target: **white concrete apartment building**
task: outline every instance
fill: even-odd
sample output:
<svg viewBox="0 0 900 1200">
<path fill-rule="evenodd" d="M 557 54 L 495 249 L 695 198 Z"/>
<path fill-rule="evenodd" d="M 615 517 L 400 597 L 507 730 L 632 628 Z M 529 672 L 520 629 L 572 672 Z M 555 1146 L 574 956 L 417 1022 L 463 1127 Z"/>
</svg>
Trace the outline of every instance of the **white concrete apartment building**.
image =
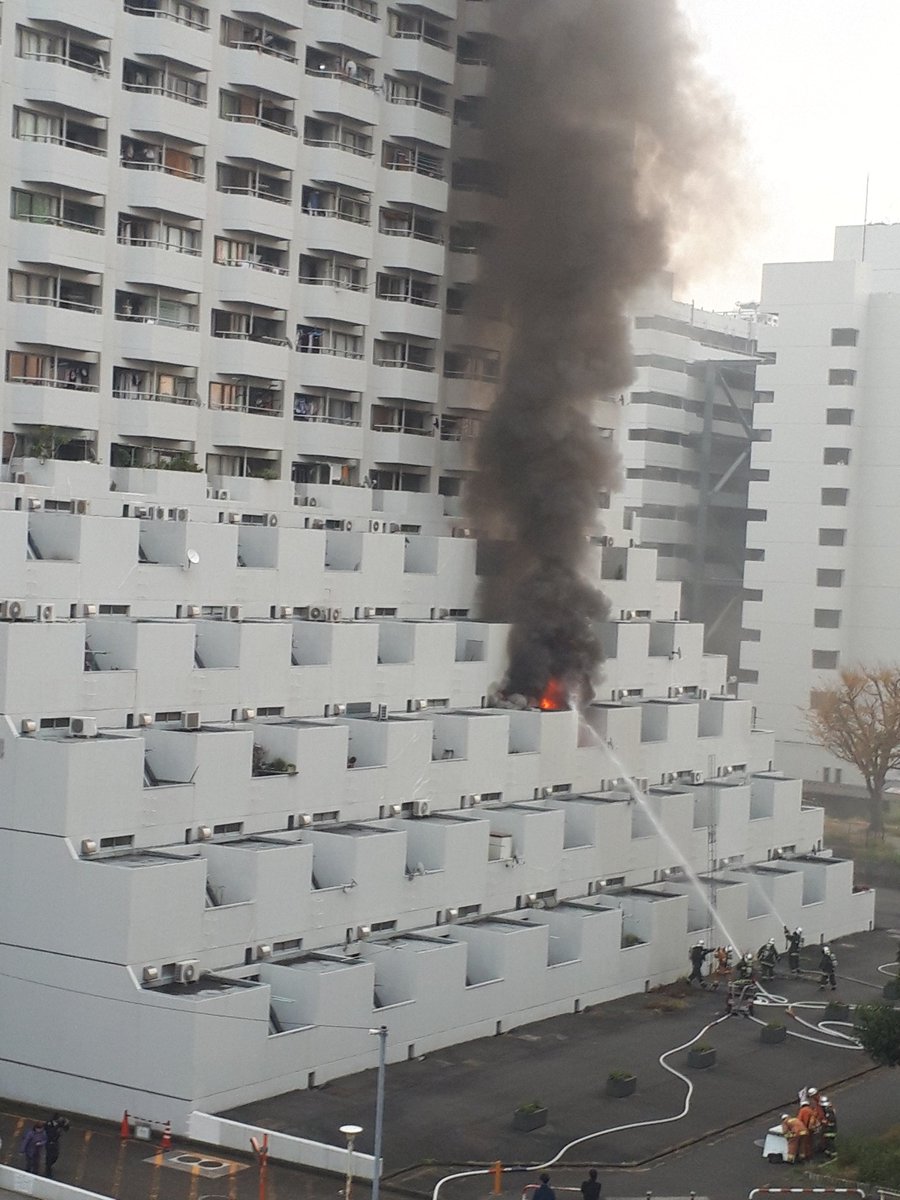
<svg viewBox="0 0 900 1200">
<path fill-rule="evenodd" d="M 487 4 L 256 0 L 252 9 L 161 0 L 7 0 L 2 12 L 3 103 L 15 134 L 2 169 L 12 202 L 3 240 L 9 273 L 0 501 L 0 1019 L 9 1033 L 0 1056 L 0 1095 L 119 1119 L 124 1108 L 184 1129 L 190 1117 L 373 1066 L 372 1025 L 387 1025 L 390 1061 L 578 1008 L 683 974 L 689 942 L 712 927 L 702 893 L 711 891 L 737 942 L 755 947 L 790 921 L 816 939 L 870 926 L 874 895 L 852 890 L 852 865 L 822 851 L 822 812 L 800 805 L 800 784 L 773 768 L 772 740 L 728 686 L 725 659 L 703 654 L 702 627 L 682 619 L 679 583 L 657 578 L 655 552 L 629 545 L 619 498 L 600 514 L 591 564 L 613 607 L 602 633 L 609 661 L 587 714 L 492 708 L 487 701 L 504 668 L 506 628 L 475 619 L 475 545 L 457 515 L 465 428 L 489 399 L 497 360 L 454 344 L 455 289 L 475 267 L 478 227 L 445 219 L 450 122 L 437 91 L 466 101 L 483 88 Z M 622 406 L 599 400 L 598 423 L 615 431 Z M 683 859 L 705 876 L 698 894 L 679 868 Z M 641 803 L 622 782 L 626 769 L 636 777 Z"/>
<path fill-rule="evenodd" d="M 705 625 L 707 650 L 728 655 L 730 674 L 738 670 L 756 347 L 756 312 L 714 313 L 671 298 L 671 278 L 641 295 L 633 308 L 634 382 L 623 397 L 627 436 L 622 445 L 625 471 L 624 498 L 626 517 L 634 542 L 657 550 L 661 577 L 683 582 L 684 615 Z"/>
<path fill-rule="evenodd" d="M 757 709 L 760 721 L 775 731 L 780 765 L 803 778 L 846 783 L 860 782 L 854 770 L 808 742 L 802 715 L 817 687 L 835 680 L 838 669 L 859 664 L 892 664 L 900 659 L 900 635 L 896 619 L 898 497 L 895 478 L 900 446 L 895 394 L 900 372 L 900 300 L 900 224 L 837 229 L 833 261 L 766 265 L 764 270 L 761 310 L 777 316 L 777 324 L 761 325 L 759 335 L 758 401 L 754 419 L 753 471 L 744 611 L 741 692 Z"/>
</svg>

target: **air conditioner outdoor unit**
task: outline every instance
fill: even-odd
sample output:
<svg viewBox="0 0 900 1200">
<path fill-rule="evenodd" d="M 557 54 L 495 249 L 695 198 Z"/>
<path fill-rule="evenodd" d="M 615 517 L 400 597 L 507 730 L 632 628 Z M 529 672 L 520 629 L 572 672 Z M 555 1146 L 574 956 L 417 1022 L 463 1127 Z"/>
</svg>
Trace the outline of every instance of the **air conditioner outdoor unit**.
<svg viewBox="0 0 900 1200">
<path fill-rule="evenodd" d="M 215 493 L 217 499 L 222 501 L 226 501 L 230 500 L 230 491 L 221 489 Z"/>
<path fill-rule="evenodd" d="M 10 620 L 17 620 L 22 616 L 23 610 L 22 602 L 15 600 L 8 600 L 0 604 L 0 618 Z"/>
<path fill-rule="evenodd" d="M 604 547 L 609 547 L 614 545 L 614 537 L 607 535 L 603 535 L 600 539 L 600 545 Z"/>
<path fill-rule="evenodd" d="M 201 825 L 197 827 L 195 835 L 195 840 L 200 841 L 210 840 L 212 833 L 211 827 L 205 825 Z"/>
<path fill-rule="evenodd" d="M 184 960 L 175 964 L 175 982 L 182 984 L 189 984 L 195 982 L 199 976 L 199 960 Z"/>
<path fill-rule="evenodd" d="M 430 812 L 430 805 L 429 801 L 423 800 L 421 801 L 414 801 L 412 804 L 412 815 L 415 817 L 427 817 Z"/>
<path fill-rule="evenodd" d="M 51 622 L 55 620 L 55 607 L 50 603 L 45 605 L 39 605 L 37 609 L 37 620 L 43 622 Z"/>
<path fill-rule="evenodd" d="M 384 522 L 377 520 L 371 520 L 369 523 L 370 532 L 381 532 L 383 527 Z"/>
<path fill-rule="evenodd" d="M 87 603 L 82 605 L 81 612 L 82 610 L 82 616 L 88 618 L 95 617 L 97 614 L 97 605 Z"/>
<path fill-rule="evenodd" d="M 32 719 L 23 719 L 20 723 L 20 732 L 24 735 L 29 735 L 35 733 L 37 729 L 37 722 Z"/>
<path fill-rule="evenodd" d="M 43 501 L 37 497 L 28 497 L 28 509 L 31 511 L 39 511 L 43 506 Z"/>
<path fill-rule="evenodd" d="M 256 719 L 256 708 L 242 708 L 242 720 L 246 721 Z"/>
<path fill-rule="evenodd" d="M 397 523 L 390 523 L 390 533 L 394 534 L 400 532 L 400 525 Z"/>
<path fill-rule="evenodd" d="M 185 522 L 189 520 L 189 510 L 185 508 L 181 508 L 177 510 L 177 521 Z"/>
<path fill-rule="evenodd" d="M 336 703 L 331 706 L 333 716 L 342 716 L 346 714 L 346 703 Z"/>
<path fill-rule="evenodd" d="M 148 516 L 148 510 L 146 506 L 140 505 L 131 505 L 131 516 L 143 519 Z"/>
<path fill-rule="evenodd" d="M 699 784 L 703 783 L 703 772 L 692 772 L 692 782 L 695 784 Z"/>
<path fill-rule="evenodd" d="M 152 726 L 154 722 L 153 714 L 144 712 L 146 713 L 139 713 L 137 719 L 137 725 L 144 728 Z"/>
<path fill-rule="evenodd" d="M 646 793 L 649 785 L 649 780 L 646 778 L 635 778 L 634 781 L 637 790 L 642 793 Z"/>
<path fill-rule="evenodd" d="M 377 712 L 377 718 L 381 721 L 387 720 L 388 716 L 388 706 L 385 704 L 379 704 Z"/>
<path fill-rule="evenodd" d="M 698 692 L 698 699 L 709 699 L 709 691 L 706 689 L 700 689 Z"/>
<path fill-rule="evenodd" d="M 334 608 L 330 610 L 330 621 L 337 623 L 342 620 L 342 610 L 339 608 Z"/>
<path fill-rule="evenodd" d="M 396 803 L 387 806 L 387 815 L 396 817 L 402 815 L 402 804 Z"/>
<path fill-rule="evenodd" d="M 81 856 L 90 856 L 96 854 L 98 849 L 97 842 L 92 839 L 82 839 L 81 844 Z"/>
<path fill-rule="evenodd" d="M 376 615 L 376 608 L 372 606 L 368 606 L 363 609 L 363 613 L 364 617 L 369 618 L 374 618 Z"/>
<path fill-rule="evenodd" d="M 444 922 L 450 922 L 458 918 L 459 914 L 459 908 L 449 908 L 444 910 Z"/>
<path fill-rule="evenodd" d="M 98 735 L 98 722 L 96 718 L 88 717 L 73 717 L 70 722 L 70 733 L 72 737 L 87 738 L 96 738 Z"/>
<path fill-rule="evenodd" d="M 293 608 L 289 606 L 279 606 L 278 612 L 281 619 L 290 619 L 293 615 Z"/>
<path fill-rule="evenodd" d="M 229 511 L 226 516 L 227 523 L 235 524 L 239 524 L 241 520 L 241 516 L 239 512 L 235 511 Z"/>
<path fill-rule="evenodd" d="M 322 621 L 326 619 L 326 609 L 316 606 L 309 607 L 309 619 L 316 621 Z"/>
<path fill-rule="evenodd" d="M 497 834 L 493 833 L 489 835 L 489 861 L 503 861 L 512 859 L 513 851 L 513 839 L 511 835 Z"/>
<path fill-rule="evenodd" d="M 142 981 L 146 984 L 157 982 L 159 978 L 159 971 L 157 967 L 153 966 L 145 966 L 142 971 Z"/>
<path fill-rule="evenodd" d="M 79 499 L 74 502 L 75 505 L 74 510 L 76 514 L 84 515 L 88 513 L 90 505 L 88 499 Z"/>
<path fill-rule="evenodd" d="M 461 797 L 461 807 L 466 808 L 475 807 L 481 803 L 481 794 L 470 794 Z"/>
<path fill-rule="evenodd" d="M 279 518 L 277 514 L 272 513 L 268 515 L 268 526 L 274 527 L 278 525 Z"/>
<path fill-rule="evenodd" d="M 197 605 L 188 605 L 186 609 L 186 614 L 188 618 L 199 618 L 201 615 L 201 607 Z"/>
<path fill-rule="evenodd" d="M 16 473 L 15 475 L 14 482 L 17 484 L 27 484 L 28 480 L 28 477 L 26 473 Z"/>
<path fill-rule="evenodd" d="M 371 932 L 371 927 L 367 925 L 358 925 L 355 932 L 357 940 L 364 940 L 370 936 Z"/>
<path fill-rule="evenodd" d="M 427 700 L 423 698 L 413 700 L 413 711 L 422 711 L 426 709 L 428 705 Z"/>
<path fill-rule="evenodd" d="M 297 826 L 301 828 L 309 827 L 312 823 L 312 815 L 309 813 L 302 813 L 297 816 L 296 821 Z"/>
<path fill-rule="evenodd" d="M 228 605 L 226 611 L 227 620 L 233 621 L 240 620 L 242 612 L 241 606 L 237 605 Z"/>
<path fill-rule="evenodd" d="M 271 944 L 259 944 L 256 948 L 256 959 L 265 959 L 271 957 L 272 953 L 272 948 Z"/>
<path fill-rule="evenodd" d="M 201 726 L 201 714 L 197 711 L 184 711 L 182 715 L 181 723 L 184 730 L 199 730 Z"/>
</svg>

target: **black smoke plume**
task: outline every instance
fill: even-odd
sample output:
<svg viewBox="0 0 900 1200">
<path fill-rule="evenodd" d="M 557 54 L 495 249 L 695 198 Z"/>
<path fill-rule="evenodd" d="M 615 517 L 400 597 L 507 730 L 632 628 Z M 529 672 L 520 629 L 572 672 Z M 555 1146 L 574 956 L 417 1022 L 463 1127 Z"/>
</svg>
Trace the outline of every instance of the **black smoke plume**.
<svg viewBox="0 0 900 1200">
<path fill-rule="evenodd" d="M 626 308 L 631 295 L 668 265 L 686 213 L 712 198 L 720 212 L 729 207 L 725 147 L 735 140 L 724 106 L 696 67 L 695 53 L 675 0 L 498 0 L 498 54 L 484 112 L 484 152 L 496 179 L 494 233 L 483 256 L 469 333 L 473 345 L 490 345 L 498 316 L 506 329 L 501 382 L 476 447 L 476 473 L 466 494 L 470 519 L 480 536 L 511 542 L 500 570 L 482 582 L 481 611 L 485 619 L 511 622 L 508 673 L 501 690 L 537 700 L 551 679 L 560 682 L 575 705 L 590 700 L 602 655 L 598 624 L 606 615 L 607 601 L 589 576 L 589 532 L 595 532 L 599 494 L 618 486 L 619 462 L 591 421 L 600 398 L 619 394 L 633 378 Z"/>
</svg>

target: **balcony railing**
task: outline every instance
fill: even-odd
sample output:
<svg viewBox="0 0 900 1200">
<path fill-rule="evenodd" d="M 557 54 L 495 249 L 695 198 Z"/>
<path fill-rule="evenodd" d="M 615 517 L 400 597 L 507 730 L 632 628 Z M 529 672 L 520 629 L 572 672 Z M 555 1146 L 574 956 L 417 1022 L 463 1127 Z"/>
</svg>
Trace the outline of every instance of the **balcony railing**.
<svg viewBox="0 0 900 1200">
<path fill-rule="evenodd" d="M 357 216 L 346 213 L 334 206 L 328 207 L 305 205 L 302 209 L 303 213 L 314 216 L 321 217 L 331 217 L 366 226 L 372 225 L 370 216 Z"/>
<path fill-rule="evenodd" d="M 435 235 L 427 234 L 414 228 L 404 228 L 389 226 L 381 226 L 379 232 L 387 236 L 404 237 L 408 237 L 438 245 L 443 244 L 444 238 L 440 235 Z"/>
<path fill-rule="evenodd" d="M 265 42 L 264 38 L 255 41 L 229 40 L 224 44 L 228 47 L 243 50 L 249 50 L 279 58 L 290 63 L 296 63 L 298 60 L 296 56 L 285 51 L 280 50 Z"/>
<path fill-rule="evenodd" d="M 105 148 L 82 142 L 60 135 L 52 134 L 23 133 L 15 135 L 20 141 L 35 142 L 62 146 L 98 156 L 106 156 L 107 152 Z"/>
<path fill-rule="evenodd" d="M 207 101 L 205 97 L 198 97 L 192 96 L 177 88 L 167 84 L 154 85 L 123 82 L 122 87 L 124 91 L 141 94 L 166 96 L 180 102 L 199 107 L 207 107 Z"/>
<path fill-rule="evenodd" d="M 435 300 L 409 295 L 387 294 L 377 293 L 376 298 L 384 301 L 407 303 L 430 308 L 437 308 L 439 303 Z"/>
<path fill-rule="evenodd" d="M 98 384 L 54 377 L 24 376 L 7 375 L 7 381 L 11 383 L 48 387 L 91 392 L 99 392 Z"/>
<path fill-rule="evenodd" d="M 124 9 L 127 13 L 140 16 L 166 19 L 201 30 L 209 30 L 207 15 L 204 9 L 186 4 L 178 0 L 168 3 L 162 3 L 157 7 L 147 7 L 138 0 L 124 0 Z"/>
<path fill-rule="evenodd" d="M 115 319 L 121 321 L 181 329 L 195 332 L 199 330 L 199 324 L 160 316 L 155 314 L 137 314 L 118 311 L 115 315 Z"/>
<path fill-rule="evenodd" d="M 70 220 L 60 216 L 17 213 L 15 219 L 42 225 L 48 225 L 65 228 L 77 231 L 100 235 L 105 232 L 102 226 L 90 225 Z"/>
<path fill-rule="evenodd" d="M 23 59 L 33 61 L 39 61 L 56 63 L 91 74 L 104 77 L 109 77 L 109 71 L 99 56 L 96 62 L 92 63 L 75 58 L 70 55 L 61 55 L 38 52 L 25 52 L 18 56 Z"/>
<path fill-rule="evenodd" d="M 252 415 L 260 415 L 268 417 L 281 417 L 283 413 L 283 407 L 280 401 L 267 404 L 249 401 L 242 404 L 222 405 L 210 406 L 210 411 L 221 412 L 234 412 Z"/>
<path fill-rule="evenodd" d="M 363 283 L 352 283 L 340 278 L 326 277 L 313 277 L 299 276 L 299 283 L 308 285 L 319 286 L 330 286 L 336 289 L 358 292 L 364 292 L 368 290 L 367 284 Z"/>
<path fill-rule="evenodd" d="M 414 362 L 405 359 L 387 358 L 376 356 L 374 359 L 374 365 L 393 368 L 403 368 L 431 373 L 434 373 L 436 369 L 434 365 Z"/>
<path fill-rule="evenodd" d="M 291 203 L 290 196 L 282 196 L 263 188 L 250 186 L 224 185 L 217 188 L 221 194 L 251 196 L 261 199 L 287 205 Z"/>
<path fill-rule="evenodd" d="M 341 418 L 327 415 L 311 414 L 300 414 L 295 410 L 293 419 L 311 423 L 323 423 L 348 427 L 354 427 L 359 428 L 361 424 L 360 420 L 355 418 Z"/>
<path fill-rule="evenodd" d="M 438 180 L 443 180 L 447 177 L 443 165 L 437 160 L 427 157 L 419 157 L 418 159 L 409 161 L 405 160 L 389 160 L 384 162 L 385 169 L 412 172 Z"/>
<path fill-rule="evenodd" d="M 310 7 L 345 11 L 374 23 L 378 23 L 380 19 L 376 12 L 354 3 L 350 0 L 309 0 Z"/>
<path fill-rule="evenodd" d="M 393 424 L 372 424 L 373 431 L 429 437 L 433 437 L 435 430 L 431 429 Z"/>
<path fill-rule="evenodd" d="M 117 244 L 147 248 L 154 248 L 173 251 L 196 257 L 201 256 L 202 250 L 175 244 L 163 240 L 152 238 L 128 237 L 118 236 Z"/>
<path fill-rule="evenodd" d="M 298 345 L 296 350 L 300 353 L 307 353 L 321 355 L 328 355 L 355 360 L 361 360 L 364 356 L 362 351 L 357 351 L 325 344 L 317 344 L 315 345 Z"/>
<path fill-rule="evenodd" d="M 231 122 L 254 125 L 270 129 L 296 137 L 298 133 L 296 126 L 286 123 L 273 121 L 260 116 L 236 113 L 221 113 L 221 119 Z"/>
<path fill-rule="evenodd" d="M 113 388 L 113 398 L 122 399 L 134 399 L 146 401 L 170 403 L 187 406 L 199 406 L 199 398 L 195 396 L 180 396 L 172 394 L 129 389 Z"/>
<path fill-rule="evenodd" d="M 306 74 L 312 77 L 334 79 L 371 90 L 375 90 L 374 75 L 365 75 L 358 72 L 353 76 L 343 70 L 337 71 L 314 67 L 306 67 Z"/>
<path fill-rule="evenodd" d="M 289 339 L 282 335 L 260 335 L 245 331 L 218 331 L 213 328 L 212 337 L 241 341 L 248 341 L 276 346 L 285 346 L 290 348 L 291 344 Z"/>
<path fill-rule="evenodd" d="M 388 103 L 419 108 L 431 112 L 444 116 L 449 116 L 449 110 L 447 107 L 429 103 L 418 98 L 400 96 L 388 95 L 387 98 Z"/>
<path fill-rule="evenodd" d="M 31 304 L 96 314 L 102 311 L 101 306 L 36 294 L 22 294 L 11 297 L 13 302 Z"/>
<path fill-rule="evenodd" d="M 203 181 L 205 177 L 202 171 L 191 171 L 172 167 L 162 162 L 127 158 L 123 156 L 120 160 L 120 165 L 125 168 L 165 173 L 177 177 L 194 181 Z"/>
<path fill-rule="evenodd" d="M 407 40 L 419 41 L 435 47 L 442 50 L 448 51 L 452 50 L 452 45 L 448 42 L 427 34 L 422 31 L 398 31 L 393 32 L 390 36 L 393 38 Z"/>
<path fill-rule="evenodd" d="M 228 258 L 224 259 L 216 259 L 216 265 L 233 267 L 263 271 L 281 276 L 287 276 L 289 269 L 277 265 L 244 258 Z"/>
<path fill-rule="evenodd" d="M 373 152 L 371 148 L 365 148 L 356 146 L 351 143 L 347 143 L 336 139 L 315 139 L 304 136 L 304 145 L 317 148 L 329 148 L 336 149 L 348 152 L 364 158 L 373 158 Z"/>
</svg>

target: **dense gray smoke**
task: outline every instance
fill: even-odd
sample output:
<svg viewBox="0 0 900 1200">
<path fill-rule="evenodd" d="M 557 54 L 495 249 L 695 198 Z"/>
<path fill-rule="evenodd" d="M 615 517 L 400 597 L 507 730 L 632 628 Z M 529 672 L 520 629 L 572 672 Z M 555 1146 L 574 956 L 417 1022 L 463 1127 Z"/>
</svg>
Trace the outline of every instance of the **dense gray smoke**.
<svg viewBox="0 0 900 1200">
<path fill-rule="evenodd" d="M 479 535 L 513 543 L 499 571 L 482 581 L 482 616 L 512 623 L 505 694 L 520 693 L 534 702 L 544 695 L 549 683 L 573 704 L 589 701 L 602 655 L 597 624 L 606 615 L 606 600 L 585 572 L 600 491 L 617 487 L 619 464 L 590 419 L 600 396 L 620 393 L 633 378 L 625 307 L 633 293 L 667 265 L 686 213 L 712 195 L 729 205 L 715 156 L 733 135 L 723 106 L 700 72 L 675 0 L 500 0 L 496 30 L 502 35 L 484 119 L 485 156 L 497 174 L 496 229 L 483 258 L 470 334 L 474 345 L 491 345 L 490 324 L 498 315 L 508 327 L 501 383 L 476 447 L 476 473 L 467 495 L 470 518 Z"/>
</svg>

